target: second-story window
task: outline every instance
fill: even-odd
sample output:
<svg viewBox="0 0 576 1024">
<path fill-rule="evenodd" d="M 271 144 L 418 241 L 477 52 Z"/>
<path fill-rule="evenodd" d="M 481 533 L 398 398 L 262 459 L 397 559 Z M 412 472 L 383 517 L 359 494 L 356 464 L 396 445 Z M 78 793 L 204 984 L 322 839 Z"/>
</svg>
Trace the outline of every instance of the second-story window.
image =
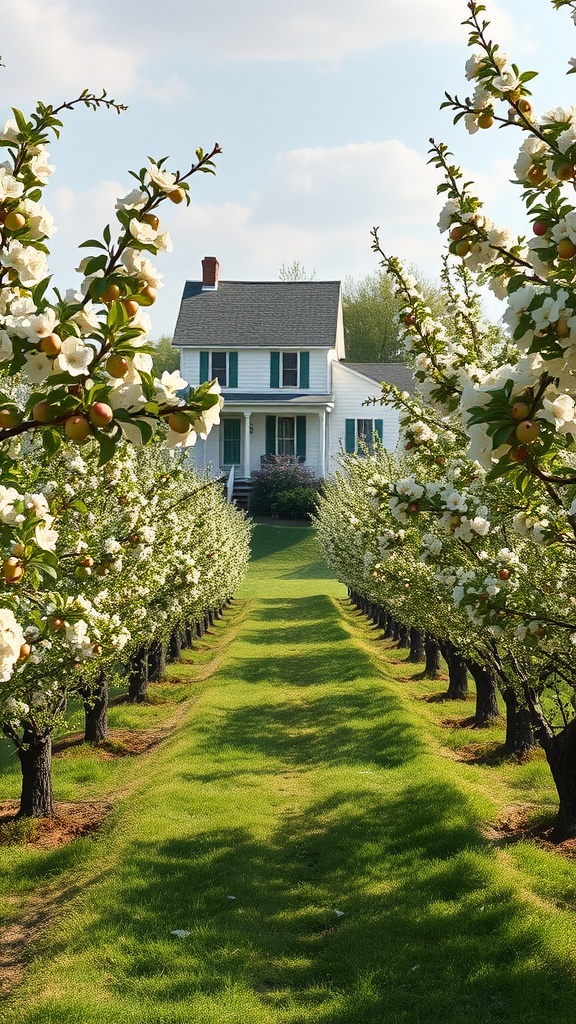
<svg viewBox="0 0 576 1024">
<path fill-rule="evenodd" d="M 199 353 L 199 382 L 202 383 L 217 378 L 222 388 L 238 388 L 238 351 L 231 351 L 215 350 L 211 352 L 205 351 Z"/>
<path fill-rule="evenodd" d="M 270 356 L 270 388 L 295 388 L 308 389 L 310 385 L 310 357 L 308 351 L 271 351 Z"/>
<path fill-rule="evenodd" d="M 282 387 L 298 387 L 298 352 L 282 352 Z"/>
<path fill-rule="evenodd" d="M 221 387 L 228 387 L 228 352 L 223 352 L 215 351 L 211 353 L 211 379 L 217 378 Z"/>
</svg>

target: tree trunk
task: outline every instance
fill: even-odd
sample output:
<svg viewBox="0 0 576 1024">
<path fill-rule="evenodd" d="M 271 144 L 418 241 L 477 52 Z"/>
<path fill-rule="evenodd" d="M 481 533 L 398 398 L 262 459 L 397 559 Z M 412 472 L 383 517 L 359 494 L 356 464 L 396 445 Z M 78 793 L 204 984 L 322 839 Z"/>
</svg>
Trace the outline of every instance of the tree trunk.
<svg viewBox="0 0 576 1024">
<path fill-rule="evenodd" d="M 130 662 L 129 671 L 129 686 L 128 697 L 131 702 L 141 703 L 145 701 L 148 683 L 148 664 L 147 649 L 141 646 L 133 655 Z"/>
<path fill-rule="evenodd" d="M 417 663 L 424 660 L 424 637 L 422 631 L 415 627 L 411 627 L 410 632 L 410 654 L 408 660 L 411 663 Z"/>
<path fill-rule="evenodd" d="M 105 673 L 101 672 L 95 685 L 89 691 L 85 691 L 84 698 L 85 722 L 85 729 L 84 742 L 98 744 L 108 738 L 108 715 L 109 683 Z"/>
<path fill-rule="evenodd" d="M 560 732 L 553 736 L 548 729 L 546 739 L 542 736 L 538 730 L 541 743 L 544 748 L 547 759 L 559 797 L 559 807 L 554 826 L 554 836 L 559 839 L 576 837 L 576 719 L 572 719 Z"/>
<path fill-rule="evenodd" d="M 395 627 L 396 626 L 394 616 L 389 612 L 388 616 L 386 629 L 384 635 L 384 639 L 391 639 L 394 637 Z"/>
<path fill-rule="evenodd" d="M 527 707 L 521 706 L 512 688 L 507 688 L 503 694 L 507 710 L 506 721 L 506 735 L 504 748 L 507 753 L 523 756 L 535 749 L 537 745 L 532 726 L 530 713 Z"/>
<path fill-rule="evenodd" d="M 161 681 L 165 674 L 166 660 L 166 653 L 165 646 L 161 641 L 157 640 L 151 643 L 148 652 L 148 682 L 155 682 Z"/>
<path fill-rule="evenodd" d="M 400 622 L 398 620 L 394 620 L 394 628 L 393 635 L 392 639 L 397 642 L 399 641 L 400 637 L 400 632 L 402 627 Z"/>
<path fill-rule="evenodd" d="M 181 635 L 179 627 L 176 627 L 171 634 L 168 649 L 168 653 L 170 661 L 179 661 L 181 654 Z"/>
<path fill-rule="evenodd" d="M 449 684 L 446 697 L 452 700 L 465 700 L 468 695 L 468 677 L 466 664 L 462 656 L 451 644 L 447 644 L 444 654 L 448 665 L 449 677 Z"/>
<path fill-rule="evenodd" d="M 426 678 L 437 679 L 440 673 L 440 650 L 439 645 L 435 638 L 428 634 L 426 634 L 424 646 L 425 650 L 425 669 L 424 674 Z"/>
<path fill-rule="evenodd" d="M 497 684 L 495 675 L 489 666 L 480 664 L 472 660 L 468 660 L 467 666 L 475 681 L 476 689 L 475 727 L 480 728 L 487 727 L 500 717 L 497 702 Z"/>
<path fill-rule="evenodd" d="M 398 647 L 403 649 L 410 647 L 409 628 L 402 623 L 399 630 Z"/>
<path fill-rule="evenodd" d="M 25 746 L 18 749 L 18 754 L 21 765 L 22 777 L 22 786 L 20 807 L 16 817 L 32 817 L 37 818 L 50 817 L 54 815 L 53 795 L 51 769 L 52 749 L 52 742 L 50 734 L 39 736 L 31 731 L 25 730 L 23 741 Z"/>
</svg>

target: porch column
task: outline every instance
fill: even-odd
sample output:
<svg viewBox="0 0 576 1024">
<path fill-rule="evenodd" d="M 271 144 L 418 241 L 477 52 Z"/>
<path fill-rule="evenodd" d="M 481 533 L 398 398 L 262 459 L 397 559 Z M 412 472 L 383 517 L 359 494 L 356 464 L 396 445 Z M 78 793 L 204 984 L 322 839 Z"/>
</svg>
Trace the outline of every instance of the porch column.
<svg viewBox="0 0 576 1024">
<path fill-rule="evenodd" d="M 320 476 L 326 476 L 326 410 L 319 411 L 319 430 L 320 434 L 319 459 Z"/>
<path fill-rule="evenodd" d="M 251 412 L 244 411 L 244 427 L 243 450 L 243 462 L 244 478 L 250 478 L 250 439 L 251 417 Z"/>
</svg>

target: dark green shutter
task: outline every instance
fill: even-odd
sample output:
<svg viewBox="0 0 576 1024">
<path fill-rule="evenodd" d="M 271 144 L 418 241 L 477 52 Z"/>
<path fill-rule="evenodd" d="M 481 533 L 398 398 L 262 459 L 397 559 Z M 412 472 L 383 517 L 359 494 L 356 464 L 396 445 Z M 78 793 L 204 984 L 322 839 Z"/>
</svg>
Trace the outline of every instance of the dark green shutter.
<svg viewBox="0 0 576 1024">
<path fill-rule="evenodd" d="M 280 352 L 270 352 L 270 388 L 280 388 Z"/>
<path fill-rule="evenodd" d="M 276 455 L 276 416 L 266 416 L 265 433 L 265 454 L 270 455 Z"/>
<path fill-rule="evenodd" d="M 377 436 L 374 440 L 378 445 L 383 443 L 383 419 L 374 419 L 374 425 L 375 433 Z"/>
<path fill-rule="evenodd" d="M 306 416 L 296 416 L 296 455 L 303 463 L 306 458 Z"/>
<path fill-rule="evenodd" d="M 203 350 L 200 354 L 200 384 L 201 384 L 209 380 L 209 352 Z"/>
<path fill-rule="evenodd" d="M 233 351 L 228 354 L 228 369 L 229 373 L 228 380 L 228 386 L 231 388 L 238 388 L 238 352 Z"/>
<path fill-rule="evenodd" d="M 346 419 L 345 424 L 345 451 L 348 453 L 354 453 L 356 446 L 356 423 L 355 419 Z"/>
<path fill-rule="evenodd" d="M 305 389 L 310 388 L 309 358 L 309 352 L 300 352 L 300 388 Z"/>
</svg>

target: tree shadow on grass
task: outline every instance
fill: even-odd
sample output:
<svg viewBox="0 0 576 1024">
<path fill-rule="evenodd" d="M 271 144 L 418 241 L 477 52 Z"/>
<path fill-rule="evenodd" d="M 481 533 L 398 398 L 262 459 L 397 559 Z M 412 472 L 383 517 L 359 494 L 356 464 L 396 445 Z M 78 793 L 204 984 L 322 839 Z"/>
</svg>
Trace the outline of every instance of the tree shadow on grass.
<svg viewBox="0 0 576 1024">
<path fill-rule="evenodd" d="M 144 997 L 157 1006 L 157 1017 L 139 1016 L 143 1024 L 170 1018 L 170 1008 L 185 1002 L 194 1021 L 199 998 L 212 1007 L 209 1022 L 225 1019 L 240 1024 L 241 1016 L 222 1010 L 232 982 L 269 1016 L 254 1015 L 257 1020 L 298 1021 L 302 1024 L 412 1024 L 428 1021 L 455 1024 L 530 1024 L 549 1019 L 558 1024 L 571 1024 L 576 986 L 568 955 L 565 961 L 552 950 L 546 920 L 524 905 L 510 883 L 498 874 L 494 857 L 479 834 L 473 809 L 466 798 L 450 781 L 425 779 L 398 789 L 392 798 L 355 788 L 341 790 L 286 819 L 267 840 L 257 839 L 248 828 L 205 829 L 163 841 L 134 837 L 114 886 L 96 899 L 90 923 L 82 930 L 82 948 L 99 950 L 110 996 L 130 1006 Z M 122 958 L 107 960 L 106 945 L 121 937 Z M 75 939 L 73 929 L 50 949 L 54 957 Z M 185 939 L 171 939 L 170 932 L 177 927 L 191 932 Z"/>
</svg>

